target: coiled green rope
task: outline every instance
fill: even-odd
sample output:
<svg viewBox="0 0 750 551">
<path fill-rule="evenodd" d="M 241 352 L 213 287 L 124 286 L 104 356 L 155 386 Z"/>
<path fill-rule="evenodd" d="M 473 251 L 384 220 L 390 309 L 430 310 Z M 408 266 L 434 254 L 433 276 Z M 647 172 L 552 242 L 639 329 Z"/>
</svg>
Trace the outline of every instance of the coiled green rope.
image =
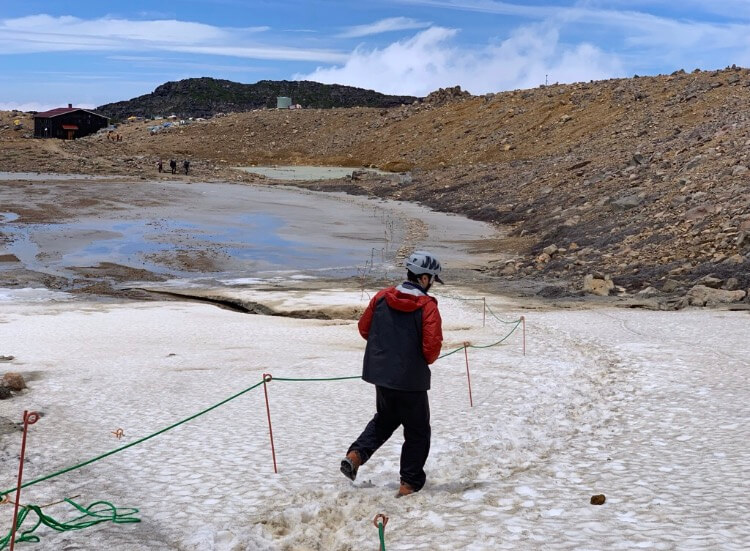
<svg viewBox="0 0 750 551">
<path fill-rule="evenodd" d="M 105 501 L 97 501 L 86 507 L 82 507 L 67 497 L 64 501 L 70 504 L 82 514 L 72 520 L 65 522 L 58 521 L 43 512 L 41 507 L 34 505 L 25 505 L 21 508 L 17 519 L 16 530 L 19 530 L 29 514 L 33 512 L 37 515 L 37 521 L 32 527 L 16 534 L 15 542 L 39 542 L 40 538 L 32 533 L 41 525 L 47 526 L 59 532 L 79 530 L 105 522 L 110 522 L 118 524 L 135 523 L 140 522 L 140 519 L 133 516 L 139 510 L 134 508 L 119 509 L 109 502 Z M 6 536 L 0 540 L 0 551 L 9 545 L 12 535 L 11 529 Z"/>
</svg>

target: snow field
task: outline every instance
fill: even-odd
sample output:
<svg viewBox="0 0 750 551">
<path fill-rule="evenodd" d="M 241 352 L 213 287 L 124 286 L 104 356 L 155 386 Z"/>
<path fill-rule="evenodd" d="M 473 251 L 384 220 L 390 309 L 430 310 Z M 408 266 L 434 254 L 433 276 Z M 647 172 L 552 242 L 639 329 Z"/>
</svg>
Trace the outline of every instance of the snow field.
<svg viewBox="0 0 750 551">
<path fill-rule="evenodd" d="M 696 311 L 669 313 L 603 310 L 527 312 L 527 356 L 522 355 L 520 329 L 499 347 L 468 350 L 475 408 L 469 407 L 463 350 L 434 363 L 431 399 L 433 438 L 424 490 L 397 501 L 400 430 L 362 469 L 353 485 L 338 472 L 339 460 L 374 412 L 374 389 L 363 381 L 275 382 L 268 384 L 279 474 L 273 473 L 262 387 L 185 425 L 94 464 L 23 490 L 22 502 L 45 503 L 76 494 L 83 505 L 103 498 L 120 507 L 139 507 L 141 524 L 107 525 L 61 535 L 43 528 L 37 549 L 328 550 L 377 549 L 379 535 L 371 520 L 379 512 L 391 517 L 385 532 L 388 549 L 744 549 L 750 547 L 749 499 L 741 492 L 750 461 L 746 453 L 748 406 L 746 313 Z M 259 381 L 264 371 L 280 377 L 327 377 L 359 375 L 364 344 L 353 321 L 321 321 L 242 315 L 202 304 L 168 302 L 139 304 L 34 303 L 6 300 L 0 313 L 0 353 L 17 356 L 7 368 L 32 374 L 29 393 L 0 403 L 0 416 L 20 420 L 23 409 L 37 409 L 45 416 L 30 429 L 25 481 L 68 466 L 155 432 Z M 489 317 L 483 329 L 481 304 L 439 297 L 448 352 L 467 340 L 477 345 L 493 343 L 513 328 Z M 19 435 L 2 435 L 3 490 L 14 485 Z M 315 296 L 311 302 L 361 305 L 359 292 Z M 492 297 L 492 311 L 510 320 L 519 318 L 518 307 Z M 74 515 L 62 505 L 47 511 L 61 520 Z M 9 526 L 12 509 L 0 507 L 0 525 Z M 589 505 L 591 494 L 606 493 L 606 505 Z M 126 433 L 120 442 L 112 433 L 119 427 Z"/>
</svg>

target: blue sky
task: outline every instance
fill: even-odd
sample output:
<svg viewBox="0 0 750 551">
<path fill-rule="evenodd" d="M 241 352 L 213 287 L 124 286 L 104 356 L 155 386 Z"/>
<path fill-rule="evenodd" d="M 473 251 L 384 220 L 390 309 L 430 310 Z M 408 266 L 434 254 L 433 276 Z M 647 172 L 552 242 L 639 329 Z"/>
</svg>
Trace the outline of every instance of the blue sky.
<svg viewBox="0 0 750 551">
<path fill-rule="evenodd" d="M 392 0 L 350 1 L 182 0 L 178 2 L 83 0 L 0 0 L 0 108 L 44 109 L 69 103 L 89 107 L 146 94 L 165 81 L 204 76 L 249 83 L 264 79 L 306 79 L 364 87 L 387 93 L 424 95 L 440 87 L 459 85 L 475 94 L 536 86 L 545 82 L 569 82 L 616 77 L 670 73 L 678 69 L 716 69 L 731 65 L 750 66 L 750 0 Z"/>
</svg>

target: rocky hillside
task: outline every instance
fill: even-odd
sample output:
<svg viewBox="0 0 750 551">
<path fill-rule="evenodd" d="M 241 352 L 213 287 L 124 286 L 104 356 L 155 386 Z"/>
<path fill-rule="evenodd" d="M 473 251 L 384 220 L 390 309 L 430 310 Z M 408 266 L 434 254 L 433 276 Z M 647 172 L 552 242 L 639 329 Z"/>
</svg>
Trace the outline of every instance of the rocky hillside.
<svg viewBox="0 0 750 551">
<path fill-rule="evenodd" d="M 604 293 L 624 293 L 660 300 L 665 307 L 725 300 L 745 300 L 750 286 L 750 96 L 750 70 L 733 68 L 717 71 L 550 86 L 472 97 L 457 89 L 441 90 L 418 103 L 392 108 L 311 109 L 241 113 L 151 134 L 146 123 L 121 125 L 122 142 L 110 143 L 102 135 L 72 142 L 21 139 L 22 131 L 0 130 L 6 170 L 49 170 L 154 175 L 155 158 L 190 157 L 198 177 L 247 178 L 224 167 L 255 164 L 298 164 L 372 166 L 402 173 L 389 178 L 364 178 L 314 183 L 310 187 L 408 200 L 497 224 L 508 237 L 486 245 L 498 258 L 485 272 L 500 279 L 546 281 L 546 296 L 578 293 L 585 285 Z"/>
<path fill-rule="evenodd" d="M 128 100 L 99 106 L 96 110 L 115 120 L 123 120 L 131 115 L 147 117 L 175 115 L 182 118 L 197 117 L 210 117 L 218 113 L 243 112 L 261 108 L 276 108 L 278 96 L 290 97 L 294 103 L 307 108 L 323 108 L 364 106 L 369 107 L 391 107 L 414 102 L 417 98 L 409 96 L 389 96 L 371 90 L 339 85 L 330 85 L 307 81 L 277 81 L 263 80 L 251 85 L 210 78 L 192 78 L 174 82 L 168 82 L 158 87 L 151 93 Z"/>
</svg>

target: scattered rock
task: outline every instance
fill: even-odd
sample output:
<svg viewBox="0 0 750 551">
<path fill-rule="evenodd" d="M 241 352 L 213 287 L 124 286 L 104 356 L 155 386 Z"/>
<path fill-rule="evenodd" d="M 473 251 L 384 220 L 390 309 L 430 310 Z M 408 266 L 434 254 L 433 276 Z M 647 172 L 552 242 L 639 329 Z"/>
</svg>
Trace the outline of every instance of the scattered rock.
<svg viewBox="0 0 750 551">
<path fill-rule="evenodd" d="M 698 280 L 696 283 L 697 285 L 701 285 L 715 289 L 722 287 L 724 281 L 721 279 L 711 275 L 706 275 Z"/>
<path fill-rule="evenodd" d="M 738 278 L 734 277 L 729 277 L 726 281 L 723 286 L 723 290 L 733 291 L 738 289 L 739 287 L 739 282 Z"/>
<path fill-rule="evenodd" d="M 10 355 L 0 355 L 0 362 L 8 362 L 13 360 L 14 358 L 14 356 Z"/>
<path fill-rule="evenodd" d="M 511 262 L 508 262 L 503 268 L 500 272 L 501 275 L 513 275 L 517 273 L 518 269 L 515 263 Z"/>
<path fill-rule="evenodd" d="M 637 293 L 638 297 L 643 298 L 652 298 L 661 294 L 658 290 L 651 286 L 648 287 L 644 289 L 643 289 Z"/>
<path fill-rule="evenodd" d="M 684 216 L 685 220 L 695 221 L 700 220 L 715 212 L 713 205 L 701 205 L 687 211 Z"/>
<path fill-rule="evenodd" d="M 26 384 L 24 378 L 20 373 L 12 372 L 6 372 L 3 376 L 0 382 L 1 385 L 13 391 L 20 391 L 26 388 Z"/>
<path fill-rule="evenodd" d="M 603 494 L 599 494 L 591 496 L 590 503 L 593 505 L 602 505 L 604 504 L 606 500 L 606 496 Z"/>
<path fill-rule="evenodd" d="M 541 263 L 546 263 L 550 261 L 551 259 L 551 255 L 545 252 L 543 252 L 536 258 L 536 262 Z"/>
<path fill-rule="evenodd" d="M 683 286 L 679 281 L 672 279 L 667 279 L 662 286 L 661 291 L 667 293 L 671 293 Z"/>
<path fill-rule="evenodd" d="M 731 291 L 711 288 L 704 285 L 697 285 L 689 290 L 686 296 L 688 300 L 689 305 L 696 306 L 709 306 L 732 303 L 740 301 L 748 294 L 743 290 L 737 290 Z"/>
<path fill-rule="evenodd" d="M 558 247 L 553 244 L 548 246 L 543 249 L 543 253 L 545 253 L 551 257 L 553 255 L 558 251 Z"/>
<path fill-rule="evenodd" d="M 589 274 L 584 277 L 583 284 L 583 291 L 587 293 L 602 296 L 608 296 L 611 290 L 614 289 L 614 284 L 611 279 L 607 278 L 602 279 L 595 277 L 591 274 Z"/>
<path fill-rule="evenodd" d="M 642 204 L 644 199 L 639 195 L 630 195 L 617 200 L 612 202 L 612 206 L 618 209 L 622 210 L 626 210 L 640 206 Z"/>
</svg>

